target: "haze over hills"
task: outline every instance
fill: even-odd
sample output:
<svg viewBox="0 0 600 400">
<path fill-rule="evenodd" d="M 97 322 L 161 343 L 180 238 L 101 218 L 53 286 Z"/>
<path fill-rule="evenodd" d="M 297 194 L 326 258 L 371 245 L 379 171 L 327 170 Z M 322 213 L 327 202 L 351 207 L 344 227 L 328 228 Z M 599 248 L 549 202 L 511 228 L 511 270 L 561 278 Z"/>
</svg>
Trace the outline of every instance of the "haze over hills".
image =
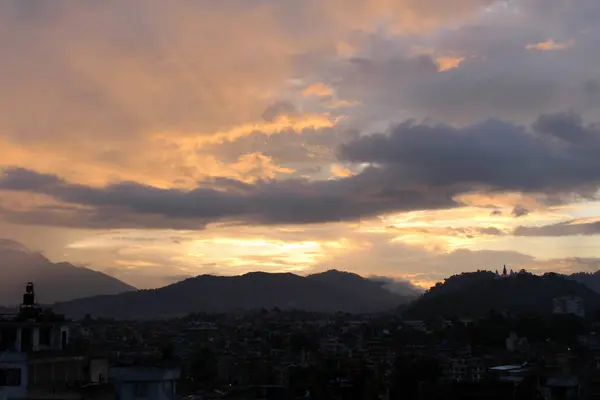
<svg viewBox="0 0 600 400">
<path fill-rule="evenodd" d="M 572 274 L 568 276 L 568 278 L 574 280 L 587 286 L 591 289 L 599 293 L 600 293 L 600 271 L 597 271 L 593 273 L 589 273 L 581 272 Z"/>
<path fill-rule="evenodd" d="M 163 318 L 183 315 L 193 312 L 224 312 L 239 309 L 247 310 L 278 307 L 282 309 L 298 309 L 310 311 L 329 312 L 343 311 L 355 313 L 385 311 L 393 309 L 399 305 L 415 298 L 396 294 L 384 288 L 383 282 L 378 282 L 349 273 L 332 270 L 324 273 L 304 277 L 289 273 L 272 273 L 255 272 L 231 277 L 204 275 L 193 278 L 158 289 L 124 293 L 119 295 L 91 297 L 62 303 L 54 305 L 55 310 L 73 317 L 81 317 L 88 313 L 95 317 L 110 317 L 119 319 L 138 318 Z"/>
<path fill-rule="evenodd" d="M 516 313 L 530 312 L 541 314 L 551 314 L 553 305 L 553 298 L 571 295 L 582 297 L 587 312 L 592 313 L 600 310 L 600 294 L 589 287 L 566 276 L 550 273 L 540 276 L 527 273 L 522 273 L 498 279 L 493 272 L 485 271 L 479 271 L 452 276 L 433 287 L 420 298 L 404 310 L 404 315 L 409 318 L 426 319 L 440 316 L 479 317 L 487 314 L 490 310 L 505 311 Z"/>
<path fill-rule="evenodd" d="M 36 283 L 36 294 L 40 303 L 46 304 L 102 294 L 117 294 L 137 289 L 108 275 L 82 267 L 78 267 L 65 262 L 53 263 L 41 254 L 31 251 L 18 242 L 6 239 L 0 239 L 0 306 L 13 306 L 20 303 L 26 283 L 30 281 Z"/>
</svg>

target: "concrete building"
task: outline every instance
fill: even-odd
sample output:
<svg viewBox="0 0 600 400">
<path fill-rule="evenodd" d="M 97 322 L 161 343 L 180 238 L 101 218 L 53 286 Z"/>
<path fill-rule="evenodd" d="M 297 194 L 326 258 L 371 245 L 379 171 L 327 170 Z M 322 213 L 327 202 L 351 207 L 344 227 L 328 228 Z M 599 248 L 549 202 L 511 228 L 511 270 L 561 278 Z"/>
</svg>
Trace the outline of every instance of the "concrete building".
<svg viewBox="0 0 600 400">
<path fill-rule="evenodd" d="M 11 315 L 5 315 L 0 318 L 0 351 L 8 351 L 29 353 L 47 350 L 61 350 L 67 347 L 70 337 L 68 322 L 64 318 L 63 316 L 54 314 L 51 310 L 45 310 L 35 304 L 35 294 L 33 284 L 29 283 L 26 287 L 26 292 L 23 297 L 23 301 L 17 314 Z"/>
<path fill-rule="evenodd" d="M 36 305 L 33 283 L 29 283 L 26 288 L 22 303 L 18 313 L 13 315 L 4 315 L 0 317 L 0 400 L 31 398 L 31 388 L 36 384 L 36 379 L 41 380 L 59 379 L 64 380 L 60 373 L 56 373 L 53 363 L 45 363 L 49 366 L 47 375 L 41 370 L 36 361 L 41 359 L 41 353 L 61 351 L 67 347 L 69 342 L 69 329 L 64 317 L 54 314 L 49 310 L 44 310 Z"/>
<path fill-rule="evenodd" d="M 76 389 L 85 383 L 102 382 L 108 375 L 107 361 L 102 359 L 90 360 L 88 356 L 73 351 L 70 346 L 70 337 L 69 322 L 62 316 L 37 306 L 33 284 L 29 283 L 23 296 L 23 301 L 17 314 L 0 316 L 0 400 L 33 399 L 57 399 L 82 398 Z"/>
</svg>

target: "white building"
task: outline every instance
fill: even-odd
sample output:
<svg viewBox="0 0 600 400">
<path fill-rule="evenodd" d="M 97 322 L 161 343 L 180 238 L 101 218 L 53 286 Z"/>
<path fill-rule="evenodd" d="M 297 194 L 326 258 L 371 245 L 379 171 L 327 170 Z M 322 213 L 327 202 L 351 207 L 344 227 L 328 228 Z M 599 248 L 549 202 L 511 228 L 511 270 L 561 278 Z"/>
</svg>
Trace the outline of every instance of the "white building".
<svg viewBox="0 0 600 400">
<path fill-rule="evenodd" d="M 579 317 L 584 318 L 585 314 L 584 303 L 582 298 L 577 296 L 566 296 L 562 297 L 558 297 L 553 299 L 553 314 L 570 314 L 575 315 Z"/>
<path fill-rule="evenodd" d="M 45 385 L 52 386 L 57 380 L 64 384 L 79 378 L 78 373 L 82 361 L 73 357 L 64 357 L 62 350 L 67 348 L 70 338 L 68 322 L 63 317 L 38 307 L 35 301 L 35 295 L 32 284 L 28 283 L 21 307 L 17 315 L 0 315 L 0 400 L 26 399 L 32 397 L 32 393 Z"/>
</svg>

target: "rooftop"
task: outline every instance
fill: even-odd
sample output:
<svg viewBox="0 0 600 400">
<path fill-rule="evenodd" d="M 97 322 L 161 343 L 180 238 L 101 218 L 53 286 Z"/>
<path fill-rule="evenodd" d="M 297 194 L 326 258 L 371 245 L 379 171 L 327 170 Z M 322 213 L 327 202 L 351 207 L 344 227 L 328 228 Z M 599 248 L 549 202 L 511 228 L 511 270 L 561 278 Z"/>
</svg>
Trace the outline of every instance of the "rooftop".
<svg viewBox="0 0 600 400">
<path fill-rule="evenodd" d="M 52 311 L 52 309 L 40 307 L 36 302 L 36 297 L 33 283 L 29 282 L 25 288 L 25 292 L 23 295 L 23 301 L 15 313 L 0 314 L 0 322 L 4 324 L 5 322 L 31 323 L 53 323 L 62 321 L 66 321 L 64 315 L 56 314 Z"/>
<path fill-rule="evenodd" d="M 502 365 L 500 366 L 492 367 L 488 368 L 493 371 L 507 371 L 518 370 L 522 368 L 522 366 L 520 365 Z"/>
</svg>

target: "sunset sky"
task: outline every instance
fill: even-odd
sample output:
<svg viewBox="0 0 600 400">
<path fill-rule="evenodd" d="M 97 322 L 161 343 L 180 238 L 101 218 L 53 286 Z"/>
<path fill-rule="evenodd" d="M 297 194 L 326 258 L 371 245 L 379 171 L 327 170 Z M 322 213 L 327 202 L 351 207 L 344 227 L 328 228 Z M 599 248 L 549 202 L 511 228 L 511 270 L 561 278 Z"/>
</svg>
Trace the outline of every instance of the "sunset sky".
<svg viewBox="0 0 600 400">
<path fill-rule="evenodd" d="M 358 273 L 404 279 L 425 288 L 451 274 L 479 269 L 524 268 L 536 272 L 593 272 L 600 268 L 600 200 L 597 195 L 600 175 L 600 0 L 173 0 L 83 1 L 5 0 L 0 7 L 0 237 L 14 239 L 56 261 L 67 261 L 102 271 L 141 288 L 158 287 L 201 273 L 228 275 L 257 270 L 306 274 L 334 268 Z"/>
</svg>

